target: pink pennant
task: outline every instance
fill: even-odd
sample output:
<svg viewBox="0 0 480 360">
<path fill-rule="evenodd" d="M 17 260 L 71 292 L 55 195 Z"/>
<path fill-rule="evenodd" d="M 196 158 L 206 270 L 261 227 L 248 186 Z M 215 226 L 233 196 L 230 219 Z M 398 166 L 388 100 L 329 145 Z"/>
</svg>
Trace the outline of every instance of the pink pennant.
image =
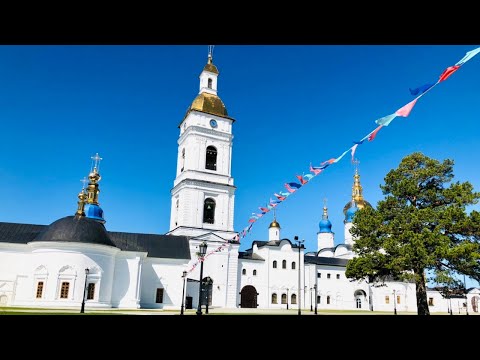
<svg viewBox="0 0 480 360">
<path fill-rule="evenodd" d="M 408 117 L 411 111 L 416 103 L 418 99 L 417 97 L 416 99 L 415 99 L 402 107 L 403 108 L 398 109 L 395 113 L 396 114 L 399 116 Z"/>
<path fill-rule="evenodd" d="M 368 141 L 373 141 L 375 138 L 378 132 L 383 126 L 384 125 L 382 125 L 378 126 L 370 135 L 369 134 Z"/>
</svg>

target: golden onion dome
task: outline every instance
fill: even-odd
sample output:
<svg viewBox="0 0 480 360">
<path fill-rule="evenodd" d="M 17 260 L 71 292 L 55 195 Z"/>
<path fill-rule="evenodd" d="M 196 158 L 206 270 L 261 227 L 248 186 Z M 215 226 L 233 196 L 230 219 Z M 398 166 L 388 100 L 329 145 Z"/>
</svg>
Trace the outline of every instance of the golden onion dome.
<svg viewBox="0 0 480 360">
<path fill-rule="evenodd" d="M 94 183 L 100 181 L 101 177 L 99 173 L 98 173 L 95 168 L 94 171 L 91 172 L 88 177 L 89 177 L 89 180 Z"/>
<path fill-rule="evenodd" d="M 218 75 L 219 73 L 219 72 L 216 66 L 212 63 L 207 63 L 204 68 L 203 71 L 207 71 Z"/>
<path fill-rule="evenodd" d="M 272 227 L 281 228 L 279 223 L 275 220 L 269 225 L 269 228 L 274 228 Z"/>
<path fill-rule="evenodd" d="M 195 98 L 188 110 L 187 113 L 192 110 L 195 110 L 215 115 L 219 116 L 228 117 L 227 109 L 221 99 L 216 95 L 211 94 L 204 92 L 202 92 Z"/>
</svg>

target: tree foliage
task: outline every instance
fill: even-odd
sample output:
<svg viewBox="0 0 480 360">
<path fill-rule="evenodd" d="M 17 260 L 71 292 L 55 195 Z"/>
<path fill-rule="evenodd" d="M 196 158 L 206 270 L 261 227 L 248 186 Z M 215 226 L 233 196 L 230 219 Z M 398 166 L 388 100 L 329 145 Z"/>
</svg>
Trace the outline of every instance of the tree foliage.
<svg viewBox="0 0 480 360">
<path fill-rule="evenodd" d="M 447 286 L 459 286 L 458 275 L 463 274 L 480 281 L 480 212 L 473 210 L 468 212 L 467 207 L 477 203 L 480 198 L 480 193 L 474 191 L 470 182 L 453 182 L 453 160 L 447 159 L 441 162 L 417 152 L 403 158 L 398 168 L 390 171 L 386 176 L 384 185 L 380 185 L 385 198 L 378 202 L 376 209 L 366 208 L 356 213 L 353 219 L 352 234 L 356 240 L 352 248 L 358 255 L 347 264 L 346 276 L 354 280 L 373 279 L 377 285 L 392 277 L 401 281 L 413 281 L 416 285 L 418 314 L 429 314 L 426 291 L 427 274 L 431 276 L 430 280 L 439 285 Z"/>
</svg>

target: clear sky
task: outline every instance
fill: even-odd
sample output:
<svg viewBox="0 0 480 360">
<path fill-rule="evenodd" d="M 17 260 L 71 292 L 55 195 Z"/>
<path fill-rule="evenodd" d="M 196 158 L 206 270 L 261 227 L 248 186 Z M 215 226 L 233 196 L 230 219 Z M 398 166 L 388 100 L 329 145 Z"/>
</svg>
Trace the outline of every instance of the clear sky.
<svg viewBox="0 0 480 360">
<path fill-rule="evenodd" d="M 207 60 L 207 45 L 135 45 L 131 46 L 71 45 L 1 45 L 0 50 L 0 116 L 1 126 L 0 159 L 0 221 L 39 224 L 47 224 L 75 212 L 82 179 L 90 170 L 92 156 L 98 152 L 103 159 L 101 163 L 100 201 L 109 231 L 164 233 L 169 230 L 170 194 L 176 172 L 178 125 L 199 90 L 199 75 Z M 413 99 L 408 89 L 436 81 L 446 68 L 453 65 L 477 45 L 216 45 L 214 51 L 214 64 L 219 68 L 218 93 L 235 120 L 232 171 L 237 188 L 235 202 L 235 230 L 240 231 L 248 225 L 249 216 L 279 191 L 285 191 L 283 183 L 297 180 L 294 175 L 309 173 L 309 167 L 338 156 L 376 127 L 375 120 L 392 113 Z M 463 65 L 458 71 L 420 98 L 407 118 L 399 117 L 380 131 L 374 141 L 359 146 L 356 152 L 365 198 L 374 206 L 383 196 L 379 187 L 389 169 L 396 168 L 403 157 L 417 150 L 438 160 L 453 159 L 455 180 L 471 182 L 476 191 L 480 191 L 480 173 L 478 162 L 480 79 L 480 55 Z M 316 251 L 318 224 L 321 218 L 324 197 L 328 199 L 328 209 L 336 244 L 344 242 L 342 207 L 351 199 L 354 168 L 348 154 L 277 206 L 277 219 L 282 227 L 282 237 L 304 239 L 308 251 Z M 241 240 L 241 251 L 249 248 L 253 240 L 266 240 L 273 213 L 269 213 L 254 224 L 251 232 Z"/>
</svg>

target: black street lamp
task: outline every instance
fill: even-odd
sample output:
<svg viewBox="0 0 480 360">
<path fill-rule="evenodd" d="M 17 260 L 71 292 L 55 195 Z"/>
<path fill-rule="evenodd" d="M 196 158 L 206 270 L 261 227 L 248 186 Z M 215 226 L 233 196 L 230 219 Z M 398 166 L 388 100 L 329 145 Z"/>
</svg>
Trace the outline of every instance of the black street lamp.
<svg viewBox="0 0 480 360">
<path fill-rule="evenodd" d="M 187 271 L 183 271 L 183 277 L 182 275 L 183 281 L 182 298 L 181 306 L 181 310 L 180 315 L 184 315 L 184 305 L 185 291 L 186 283 Z"/>
<path fill-rule="evenodd" d="M 315 309 L 314 314 L 317 315 L 317 305 L 318 301 L 317 298 L 318 300 L 317 291 L 317 284 L 314 284 L 314 288 L 315 300 Z"/>
<path fill-rule="evenodd" d="M 287 287 L 286 305 L 286 308 L 288 311 L 289 307 L 288 301 L 289 299 L 289 290 Z"/>
<path fill-rule="evenodd" d="M 468 310 L 468 298 L 467 293 L 466 282 L 466 278 L 464 273 L 464 281 L 465 295 L 465 299 L 466 311 L 466 315 L 469 315 Z"/>
<path fill-rule="evenodd" d="M 397 290 L 393 289 L 394 301 L 394 315 L 397 315 L 396 302 L 396 291 Z"/>
<path fill-rule="evenodd" d="M 301 251 L 302 243 L 306 240 L 300 240 L 299 241 L 298 236 L 294 236 L 294 240 L 298 243 L 298 253 L 299 257 L 298 262 L 298 290 L 299 288 L 298 295 L 298 315 L 301 315 L 301 290 L 300 292 L 301 286 L 301 265 L 300 267 L 301 259 Z"/>
<path fill-rule="evenodd" d="M 311 306 L 310 310 L 312 313 L 313 309 L 313 302 L 312 300 L 313 288 L 310 288 L 311 302 Z"/>
<path fill-rule="evenodd" d="M 80 313 L 84 313 L 85 305 L 85 295 L 87 288 L 87 278 L 89 273 L 89 269 L 87 267 L 85 270 L 85 279 L 84 290 L 82 300 Z"/>
<path fill-rule="evenodd" d="M 199 292 L 198 305 L 196 314 L 198 315 L 202 315 L 201 305 L 202 295 L 202 288 L 203 268 L 204 256 L 205 256 L 207 248 L 207 244 L 204 240 L 199 246 L 199 251 L 198 256 L 201 262 L 200 271 Z"/>
</svg>

